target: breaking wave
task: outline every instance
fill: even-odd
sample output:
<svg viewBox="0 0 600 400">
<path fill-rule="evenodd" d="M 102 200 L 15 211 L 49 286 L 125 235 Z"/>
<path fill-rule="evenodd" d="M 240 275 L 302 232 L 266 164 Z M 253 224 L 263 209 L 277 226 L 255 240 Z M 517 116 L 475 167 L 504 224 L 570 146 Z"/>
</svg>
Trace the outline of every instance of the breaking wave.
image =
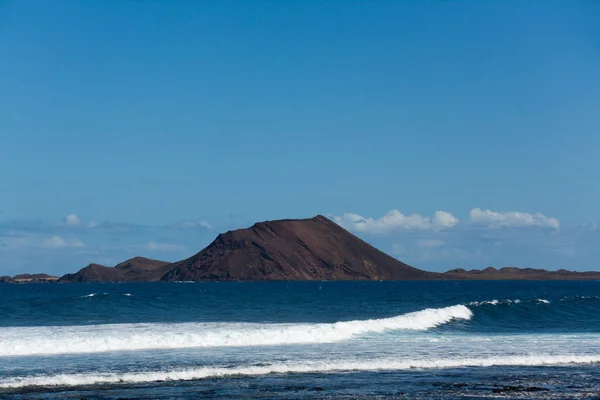
<svg viewBox="0 0 600 400">
<path fill-rule="evenodd" d="M 255 346 L 324 343 L 343 341 L 360 335 L 395 330 L 427 330 L 454 320 L 470 320 L 473 314 L 469 308 L 462 304 L 448 307 L 433 309 L 426 309 L 389 318 L 328 323 L 280 324 L 234 323 L 190 323 L 168 324 L 151 323 L 74 326 L 26 327 L 0 328 L 0 356 L 20 356 L 109 352 L 110 351 L 136 351 L 140 350 L 235 346 Z"/>
<path fill-rule="evenodd" d="M 484 358 L 465 358 L 400 360 L 390 359 L 358 360 L 333 362 L 321 361 L 308 361 L 297 363 L 279 363 L 230 367 L 203 367 L 165 371 L 154 371 L 111 373 L 91 373 L 44 375 L 8 378 L 0 381 L 0 388 L 5 389 L 41 386 L 45 387 L 54 386 L 75 386 L 109 384 L 127 384 L 146 383 L 162 381 L 179 381 L 236 376 L 257 376 L 271 374 L 304 373 L 327 373 L 359 371 L 403 370 L 416 369 L 436 369 L 466 367 L 523 366 L 554 366 L 559 365 L 600 363 L 600 356 L 565 355 L 561 356 L 539 355 L 526 355 L 522 356 L 503 356 Z"/>
<path fill-rule="evenodd" d="M 486 305 L 491 305 L 495 306 L 500 305 L 506 305 L 526 303 L 535 303 L 550 304 L 550 301 L 542 298 L 537 298 L 533 300 L 526 300 L 522 301 L 521 299 L 510 299 L 500 300 L 496 299 L 483 301 L 474 301 L 467 304 L 470 306 L 474 306 L 476 307 Z"/>
</svg>

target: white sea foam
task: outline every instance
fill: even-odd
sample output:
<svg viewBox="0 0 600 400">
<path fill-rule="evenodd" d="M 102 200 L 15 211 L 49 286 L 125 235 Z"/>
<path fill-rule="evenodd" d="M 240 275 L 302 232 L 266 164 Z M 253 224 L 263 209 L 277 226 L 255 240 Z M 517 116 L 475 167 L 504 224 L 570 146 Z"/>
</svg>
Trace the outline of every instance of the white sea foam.
<svg viewBox="0 0 600 400">
<path fill-rule="evenodd" d="M 510 299 L 502 300 L 492 299 L 494 300 L 486 301 L 476 301 L 468 303 L 469 307 L 470 306 L 495 305 L 494 306 L 501 304 L 517 304 L 521 303 L 521 299 Z M 550 303 L 546 300 L 540 299 L 536 299 L 536 301 L 541 302 L 546 302 Z"/>
<path fill-rule="evenodd" d="M 600 296 L 564 296 L 558 301 L 562 301 L 575 300 L 600 300 Z"/>
<path fill-rule="evenodd" d="M 475 306 L 480 306 L 486 304 L 492 305 L 496 305 L 499 304 L 499 300 L 493 299 L 495 300 L 488 301 L 472 302 L 468 303 L 468 305 Z"/>
<path fill-rule="evenodd" d="M 79 298 L 90 298 L 100 296 L 105 296 L 109 294 L 107 293 L 90 293 L 90 294 L 79 296 Z"/>
<path fill-rule="evenodd" d="M 127 384 L 144 383 L 160 381 L 170 381 L 193 380 L 234 376 L 257 376 L 271 374 L 302 373 L 328 373 L 358 371 L 370 371 L 453 368 L 464 367 L 521 366 L 544 366 L 600 363 L 600 355 L 583 356 L 579 355 L 565 355 L 561 356 L 545 355 L 524 355 L 520 356 L 503 356 L 483 358 L 461 358 L 400 360 L 394 359 L 353 360 L 332 362 L 324 361 L 313 361 L 277 363 L 257 366 L 253 365 L 239 366 L 231 368 L 216 366 L 174 370 L 115 373 L 90 373 L 46 375 L 7 378 L 0 381 L 0 389 L 36 386 L 74 386 L 104 384 Z"/>
<path fill-rule="evenodd" d="M 495 305 L 494 306 L 501 304 L 518 304 L 522 303 L 522 299 L 510 299 L 500 300 L 494 299 L 489 301 L 476 301 L 468 303 L 469 307 L 470 306 Z M 537 298 L 534 300 L 525 300 L 525 303 L 530 303 L 534 302 L 538 303 L 549 304 L 551 301 L 541 298 Z"/>
<path fill-rule="evenodd" d="M 0 356 L 17 356 L 107 352 L 112 351 L 128 351 L 158 349 L 174 349 L 204 347 L 281 345 L 317 343 L 330 343 L 346 340 L 360 335 L 395 330 L 427 330 L 454 320 L 469 320 L 473 315 L 471 310 L 462 304 L 448 307 L 435 309 L 427 309 L 390 318 L 327 323 L 285 324 L 233 323 L 127 324 L 118 324 L 75 326 L 29 327 L 16 327 L 0 328 Z"/>
</svg>

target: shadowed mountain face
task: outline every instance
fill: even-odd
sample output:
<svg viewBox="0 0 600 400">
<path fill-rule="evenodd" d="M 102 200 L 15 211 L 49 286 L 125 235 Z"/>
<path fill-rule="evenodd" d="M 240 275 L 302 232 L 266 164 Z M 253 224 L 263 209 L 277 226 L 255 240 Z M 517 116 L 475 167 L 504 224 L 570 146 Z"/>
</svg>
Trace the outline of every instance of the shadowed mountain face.
<svg viewBox="0 0 600 400">
<path fill-rule="evenodd" d="M 72 274 L 67 274 L 60 278 L 59 282 L 119 282 L 154 281 L 160 280 L 166 271 L 165 267 L 170 263 L 167 262 L 149 259 L 141 257 L 136 257 L 121 263 L 114 267 L 108 267 L 97 264 L 90 264 L 76 273 Z"/>
<path fill-rule="evenodd" d="M 242 229 L 221 234 L 207 247 L 197 254 L 188 259 L 172 264 L 169 271 L 161 280 L 167 281 L 232 280 L 252 281 L 257 280 L 388 280 L 433 279 L 439 275 L 414 268 L 389 256 L 358 238 L 323 216 L 318 216 L 312 219 L 271 221 L 258 223 L 247 229 Z"/>
</svg>

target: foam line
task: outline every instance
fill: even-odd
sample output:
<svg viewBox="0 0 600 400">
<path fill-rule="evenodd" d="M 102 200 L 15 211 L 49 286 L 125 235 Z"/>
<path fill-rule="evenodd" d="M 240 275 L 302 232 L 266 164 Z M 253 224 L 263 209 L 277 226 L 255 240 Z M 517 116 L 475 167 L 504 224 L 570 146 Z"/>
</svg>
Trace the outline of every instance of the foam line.
<svg viewBox="0 0 600 400">
<path fill-rule="evenodd" d="M 270 374 L 305 373 L 327 373 L 359 371 L 407 370 L 412 369 L 434 369 L 468 367 L 517 366 L 553 366 L 575 364 L 588 364 L 600 362 L 600 355 L 587 356 L 575 355 L 552 356 L 546 355 L 526 355 L 524 356 L 505 356 L 485 358 L 468 358 L 405 360 L 384 359 L 347 361 L 343 362 L 321 362 L 309 361 L 301 363 L 279 363 L 268 365 L 254 366 L 250 365 L 231 368 L 217 367 L 206 367 L 165 371 L 152 371 L 117 373 L 95 373 L 44 375 L 21 377 L 16 377 L 0 380 L 0 388 L 4 389 L 28 387 L 75 386 L 105 384 L 128 384 L 145 383 L 161 381 L 179 381 L 236 376 L 258 376 Z"/>
<path fill-rule="evenodd" d="M 454 320 L 469 320 L 473 315 L 471 310 L 462 304 L 443 308 L 423 310 L 389 318 L 328 323 L 284 324 L 228 323 L 133 324 L 118 324 L 75 326 L 0 328 L 0 356 L 17 356 L 92 353 L 116 351 L 129 351 L 159 349 L 174 349 L 205 347 L 283 345 L 338 342 L 369 333 L 376 333 L 393 330 L 427 330 Z"/>
</svg>

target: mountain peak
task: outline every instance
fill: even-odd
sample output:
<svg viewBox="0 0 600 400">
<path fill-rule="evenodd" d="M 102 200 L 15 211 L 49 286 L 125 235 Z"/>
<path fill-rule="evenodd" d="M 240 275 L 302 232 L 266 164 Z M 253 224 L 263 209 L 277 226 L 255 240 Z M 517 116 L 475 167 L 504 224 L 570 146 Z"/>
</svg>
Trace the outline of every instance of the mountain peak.
<svg viewBox="0 0 600 400">
<path fill-rule="evenodd" d="M 312 218 L 276 220 L 260 222 L 253 225 L 249 228 L 234 230 L 220 235 L 207 247 L 197 254 L 186 260 L 173 264 L 171 271 L 164 276 L 162 280 L 346 280 L 395 279 L 421 279 L 432 274 L 409 266 L 383 253 L 345 230 L 326 217 L 319 215 Z"/>
</svg>

